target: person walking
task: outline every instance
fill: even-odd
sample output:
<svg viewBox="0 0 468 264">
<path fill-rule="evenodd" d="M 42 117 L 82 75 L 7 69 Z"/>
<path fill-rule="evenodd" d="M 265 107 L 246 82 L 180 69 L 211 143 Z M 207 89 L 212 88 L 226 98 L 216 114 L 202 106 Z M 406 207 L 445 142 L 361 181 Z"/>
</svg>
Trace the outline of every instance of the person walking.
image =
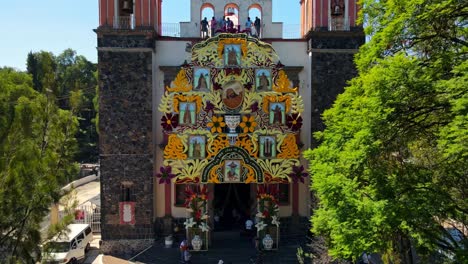
<svg viewBox="0 0 468 264">
<path fill-rule="evenodd" d="M 188 251 L 188 242 L 185 238 L 181 243 L 179 247 L 181 256 L 181 262 L 184 263 L 185 263 L 185 252 Z"/>
</svg>

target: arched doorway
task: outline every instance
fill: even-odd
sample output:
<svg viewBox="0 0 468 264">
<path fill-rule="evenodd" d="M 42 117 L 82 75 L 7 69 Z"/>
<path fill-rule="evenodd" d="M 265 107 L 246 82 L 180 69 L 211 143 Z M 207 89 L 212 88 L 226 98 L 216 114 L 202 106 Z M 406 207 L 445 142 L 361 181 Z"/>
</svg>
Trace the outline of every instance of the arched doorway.
<svg viewBox="0 0 468 264">
<path fill-rule="evenodd" d="M 233 22 L 233 28 L 237 30 L 239 30 L 239 8 L 236 4 L 232 3 L 230 3 L 225 6 L 224 11 L 225 20 L 229 20 L 228 19 Z"/>
<path fill-rule="evenodd" d="M 213 5 L 208 3 L 206 3 L 202 5 L 200 11 L 200 26 L 201 32 L 200 36 L 203 37 L 205 37 L 202 31 L 202 21 L 206 18 L 207 22 L 208 20 L 207 28 L 208 32 L 208 36 L 213 36 L 211 28 L 210 21 L 214 16 L 214 14 L 215 10 Z"/>
<path fill-rule="evenodd" d="M 254 4 L 248 7 L 248 15 L 253 23 L 255 22 L 256 18 L 260 19 L 260 26 L 262 23 L 262 9 L 260 5 L 258 4 Z M 260 37 L 261 35 L 261 26 L 259 27 L 252 26 L 252 35 Z"/>
<path fill-rule="evenodd" d="M 229 183 L 225 184 L 215 184 L 214 190 L 213 209 L 215 216 L 215 230 L 242 230 L 244 224 L 247 219 L 252 218 L 252 214 L 256 212 L 254 211 L 255 203 L 255 197 L 252 197 L 251 184 L 237 183 Z"/>
</svg>

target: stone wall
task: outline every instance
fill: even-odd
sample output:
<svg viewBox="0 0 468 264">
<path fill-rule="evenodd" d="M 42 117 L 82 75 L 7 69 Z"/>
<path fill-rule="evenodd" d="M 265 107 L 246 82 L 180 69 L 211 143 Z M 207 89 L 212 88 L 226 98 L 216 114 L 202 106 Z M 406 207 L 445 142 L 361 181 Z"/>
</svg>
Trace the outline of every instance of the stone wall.
<svg viewBox="0 0 468 264">
<path fill-rule="evenodd" d="M 312 104 L 311 117 L 311 127 L 312 133 L 318 131 L 323 131 L 324 127 L 322 119 L 322 115 L 325 110 L 331 107 L 338 94 L 342 93 L 348 81 L 357 75 L 356 68 L 353 61 L 355 53 L 356 53 L 365 40 L 364 34 L 361 30 L 360 32 L 311 32 L 308 36 L 309 50 L 312 54 L 311 77 L 311 100 Z M 313 148 L 317 146 L 318 142 L 313 138 L 311 144 Z"/>
<path fill-rule="evenodd" d="M 99 93 L 99 139 L 101 182 L 101 220 L 103 247 L 104 252 L 118 251 L 122 249 L 129 251 L 140 250 L 140 243 L 136 243 L 132 240 L 128 243 L 120 239 L 150 239 L 154 238 L 153 223 L 153 160 L 152 119 L 152 61 L 154 41 L 152 33 L 147 31 L 136 31 L 131 33 L 115 31 L 102 32 L 98 30 L 98 47 Z M 119 201 L 121 202 L 122 182 L 132 182 L 132 197 L 135 202 L 135 225 L 120 225 Z"/>
<path fill-rule="evenodd" d="M 102 241 L 100 248 L 101 251 L 114 256 L 119 256 L 125 258 L 129 258 L 133 257 L 142 251 L 154 244 L 154 240 L 150 239 L 137 239 L 139 240 L 131 239 L 122 239 L 120 240 L 110 240 Z"/>
</svg>

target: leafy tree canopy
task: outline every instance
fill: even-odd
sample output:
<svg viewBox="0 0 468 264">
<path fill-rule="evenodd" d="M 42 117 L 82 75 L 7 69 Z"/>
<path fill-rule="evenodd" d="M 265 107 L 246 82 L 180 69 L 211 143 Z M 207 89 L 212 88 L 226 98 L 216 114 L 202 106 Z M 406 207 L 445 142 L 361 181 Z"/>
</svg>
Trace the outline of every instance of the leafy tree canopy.
<svg viewBox="0 0 468 264">
<path fill-rule="evenodd" d="M 93 119 L 97 116 L 93 101 L 96 96 L 97 78 L 96 74 L 97 70 L 96 65 L 87 60 L 84 56 L 77 55 L 75 51 L 71 49 L 67 49 L 57 56 L 49 52 L 42 51 L 28 54 L 27 63 L 27 71 L 32 77 L 34 89 L 42 93 L 47 92 L 43 89 L 46 87 L 60 108 L 68 110 L 74 109 L 75 113 L 79 118 L 79 129 L 77 135 L 79 150 L 77 154 L 76 159 L 81 162 L 96 162 L 98 153 L 97 148 L 97 139 L 96 124 Z"/>
<path fill-rule="evenodd" d="M 401 263 L 411 263 L 411 244 L 417 247 L 417 253 L 428 261 L 433 252 L 443 252 L 447 262 L 467 263 L 467 234 L 460 231 L 457 239 L 448 234 L 447 228 L 467 231 L 468 195 L 468 76 L 467 45 L 468 33 L 468 2 L 453 0 L 411 0 L 407 1 L 391 0 L 386 1 L 364 0 L 362 11 L 371 39 L 361 49 L 356 58 L 359 74 L 338 98 L 332 108 L 324 112 L 325 131 L 315 135 L 322 142 L 316 149 L 307 151 L 304 155 L 311 161 L 312 189 L 319 197 L 319 204 L 312 217 L 313 231 L 327 238 L 330 254 L 335 257 L 356 259 L 362 252 L 382 252 L 386 262 Z"/>
<path fill-rule="evenodd" d="M 60 188 L 67 180 L 77 174 L 77 166 L 72 160 L 76 150 L 76 141 L 74 136 L 77 131 L 78 121 L 71 111 L 59 109 L 52 98 L 51 92 L 41 93 L 33 89 L 33 81 L 29 75 L 9 68 L 0 68 L 0 202 L 0 258 L 7 263 L 31 263 L 41 241 L 40 224 L 48 212 L 51 204 L 58 201 L 61 195 Z M 46 85 L 44 91 L 48 90 Z"/>
</svg>

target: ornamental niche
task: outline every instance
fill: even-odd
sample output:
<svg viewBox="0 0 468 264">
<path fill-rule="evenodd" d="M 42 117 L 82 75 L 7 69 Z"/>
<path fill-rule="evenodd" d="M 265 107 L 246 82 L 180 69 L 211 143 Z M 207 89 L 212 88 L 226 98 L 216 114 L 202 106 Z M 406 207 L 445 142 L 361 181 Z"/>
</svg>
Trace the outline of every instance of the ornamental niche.
<svg viewBox="0 0 468 264">
<path fill-rule="evenodd" d="M 300 167 L 299 156 L 298 137 L 302 124 L 303 101 L 296 88 L 291 87 L 291 83 L 283 70 L 276 53 L 271 45 L 250 37 L 244 34 L 222 34 L 193 46 L 191 63 L 183 65 L 170 87 L 165 87 L 165 93 L 158 108 L 163 115 L 161 122 L 165 136 L 164 157 L 164 168 L 169 169 L 176 178 L 174 183 L 287 183 L 295 179 L 295 169 Z"/>
</svg>

